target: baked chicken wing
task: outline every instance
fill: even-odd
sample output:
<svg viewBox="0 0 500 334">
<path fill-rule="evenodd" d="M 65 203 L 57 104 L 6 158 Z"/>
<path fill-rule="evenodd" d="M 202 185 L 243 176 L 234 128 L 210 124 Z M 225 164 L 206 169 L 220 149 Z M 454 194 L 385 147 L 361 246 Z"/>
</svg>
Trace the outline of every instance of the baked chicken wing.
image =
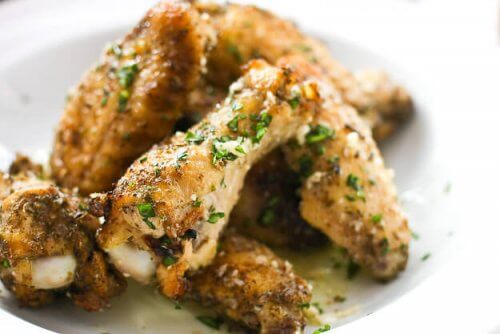
<svg viewBox="0 0 500 334">
<path fill-rule="evenodd" d="M 213 36 L 210 29 L 187 1 L 165 0 L 151 9 L 142 20 L 123 40 L 111 45 L 104 53 L 100 62 L 83 77 L 81 81 L 71 93 L 57 131 L 51 162 L 53 176 L 58 184 L 69 189 L 77 186 L 82 194 L 109 190 L 135 159 L 170 133 L 175 122 L 183 113 L 189 92 L 197 86 L 205 61 L 205 53 Z"/>
<path fill-rule="evenodd" d="M 109 267 L 102 252 L 95 250 L 94 235 L 99 225 L 99 220 L 87 212 L 87 202 L 74 195 L 58 188 L 52 182 L 41 179 L 41 167 L 30 163 L 26 158 L 19 157 L 11 168 L 12 175 L 0 173 L 0 277 L 6 288 L 10 290 L 23 306 L 37 307 L 49 303 L 58 295 L 66 294 L 78 305 L 89 311 L 96 311 L 108 306 L 109 299 L 125 290 L 126 283 L 122 276 Z"/>
<path fill-rule="evenodd" d="M 377 71 L 363 71 L 353 74 L 332 57 L 330 50 L 319 40 L 305 35 L 298 29 L 296 25 L 271 13 L 253 6 L 236 4 L 228 4 L 224 5 L 197 3 L 198 11 L 209 15 L 211 24 L 215 27 L 218 38 L 214 50 L 209 54 L 208 65 L 208 76 L 210 81 L 224 87 L 240 74 L 240 66 L 251 59 L 262 58 L 274 65 L 279 58 L 286 56 L 295 56 L 316 64 L 339 91 L 345 103 L 350 104 L 369 120 L 376 139 L 379 140 L 391 134 L 398 126 L 409 118 L 413 111 L 413 105 L 410 97 L 405 89 L 391 82 L 383 72 Z"/>
<path fill-rule="evenodd" d="M 263 61 L 254 61 L 248 65 L 244 76 L 233 84 L 226 100 L 198 124 L 186 133 L 179 133 L 169 140 L 156 146 L 132 165 L 109 197 L 105 224 L 99 236 L 100 244 L 108 253 L 114 263 L 119 269 L 140 281 L 149 282 L 155 273 L 164 294 L 170 297 L 177 297 L 183 294 L 185 287 L 185 271 L 195 270 L 208 264 L 214 257 L 218 238 L 232 209 L 238 198 L 247 171 L 263 156 L 295 135 L 300 127 L 311 119 L 321 104 L 315 84 L 301 79 L 286 66 L 280 68 L 271 66 Z M 136 254 L 143 261 L 128 261 L 131 253 Z M 299 95 L 301 101 L 295 102 Z"/>
<path fill-rule="evenodd" d="M 202 304 L 213 308 L 219 313 L 254 330 L 264 334 L 277 333 L 284 334 L 301 332 L 306 323 L 302 305 L 309 303 L 311 298 L 311 289 L 305 280 L 296 275 L 293 270 L 291 264 L 275 255 L 271 250 L 255 241 L 233 234 L 228 234 L 221 239 L 219 252 L 211 264 L 189 279 L 192 287 L 190 296 Z"/>
</svg>

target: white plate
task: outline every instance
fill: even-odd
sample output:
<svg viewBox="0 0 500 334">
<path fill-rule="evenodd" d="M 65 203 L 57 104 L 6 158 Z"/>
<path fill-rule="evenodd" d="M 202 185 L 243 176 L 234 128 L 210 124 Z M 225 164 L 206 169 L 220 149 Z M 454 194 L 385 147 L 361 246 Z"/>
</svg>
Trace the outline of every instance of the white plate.
<svg viewBox="0 0 500 334">
<path fill-rule="evenodd" d="M 104 45 L 126 31 L 150 3 L 132 2 L 125 9 L 124 2 L 102 4 L 95 1 L 77 2 L 71 5 L 61 1 L 52 0 L 47 2 L 21 1 L 19 5 L 0 7 L 0 43 L 6 51 L 0 57 L 0 165 L 5 167 L 15 151 L 27 153 L 42 161 L 47 157 L 56 123 L 62 111 L 66 91 L 97 58 Z M 459 222 L 450 215 L 450 195 L 446 190 L 450 180 L 449 167 L 437 150 L 451 143 L 442 140 L 436 129 L 445 127 L 438 118 L 432 94 L 418 76 L 399 68 L 395 63 L 352 42 L 335 38 L 324 31 L 316 33 L 330 45 L 335 57 L 353 69 L 370 67 L 385 69 L 398 81 L 409 89 L 417 104 L 417 115 L 408 126 L 382 148 L 387 162 L 396 172 L 396 181 L 413 228 L 421 237 L 411 243 L 408 269 L 394 282 L 384 285 L 375 283 L 363 275 L 351 282 L 345 282 L 343 274 L 332 274 L 331 283 L 322 282 L 317 283 L 347 296 L 347 302 L 325 308 L 324 321 L 332 323 L 334 327 L 346 325 L 374 312 L 404 295 L 442 267 L 455 247 L 460 231 Z M 197 330 L 203 332 L 208 329 L 194 320 L 194 315 L 205 314 L 206 310 L 188 307 L 180 311 L 174 309 L 173 304 L 150 289 L 131 284 L 126 294 L 113 300 L 111 310 L 96 314 L 89 314 L 75 308 L 67 301 L 36 311 L 19 308 L 5 291 L 0 301 L 0 319 L 12 319 L 9 314 L 52 331 L 68 333 L 94 333 L 98 332 L 123 333 L 190 333 Z M 325 296 L 324 290 L 315 290 L 315 298 L 322 301 Z M 103 14 L 108 9 L 116 13 L 112 18 Z M 422 256 L 429 253 L 433 255 L 426 261 L 421 261 Z M 307 260 L 310 271 L 317 264 Z"/>
</svg>

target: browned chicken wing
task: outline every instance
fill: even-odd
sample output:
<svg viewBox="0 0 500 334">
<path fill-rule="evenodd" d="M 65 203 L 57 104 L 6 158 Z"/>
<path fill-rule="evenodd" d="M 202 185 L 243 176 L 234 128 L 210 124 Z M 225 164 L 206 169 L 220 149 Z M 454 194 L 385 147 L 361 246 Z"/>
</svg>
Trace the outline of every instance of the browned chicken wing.
<svg viewBox="0 0 500 334">
<path fill-rule="evenodd" d="M 251 59 L 262 58 L 274 65 L 280 57 L 293 55 L 318 65 L 339 91 L 344 101 L 357 109 L 361 115 L 365 115 L 374 131 L 375 138 L 379 140 L 391 134 L 399 125 L 407 120 L 413 111 L 413 105 L 410 97 L 405 89 L 391 82 L 383 72 L 377 71 L 361 71 L 354 75 L 332 57 L 331 53 L 323 43 L 316 39 L 305 36 L 294 24 L 271 13 L 253 6 L 234 4 L 221 5 L 200 3 L 196 5 L 201 13 L 208 13 L 215 28 L 218 37 L 216 46 L 209 56 L 208 67 L 208 76 L 211 81 L 223 87 L 240 75 L 240 66 Z"/>
<path fill-rule="evenodd" d="M 126 283 L 120 274 L 112 270 L 105 261 L 103 253 L 94 249 L 94 235 L 99 225 L 98 219 L 87 212 L 87 203 L 75 195 L 57 188 L 52 182 L 41 179 L 41 167 L 30 163 L 28 159 L 20 156 L 10 169 L 12 175 L 0 173 L 0 277 L 5 285 L 14 295 L 23 306 L 37 307 L 51 302 L 57 295 L 66 294 L 78 305 L 90 311 L 96 311 L 108 306 L 109 299 L 123 291 Z"/>
<path fill-rule="evenodd" d="M 309 73 L 311 80 L 317 80 L 324 102 L 322 109 L 311 123 L 305 126 L 300 136 L 285 146 L 285 154 L 293 167 L 303 178 L 300 209 L 302 217 L 313 226 L 319 229 L 339 245 L 347 249 L 349 254 L 355 261 L 364 266 L 378 279 L 391 279 L 406 266 L 410 236 L 407 220 L 399 204 L 392 171 L 386 168 L 381 155 L 373 139 L 369 128 L 352 107 L 338 102 L 337 95 L 330 83 L 322 77 L 321 71 L 315 66 L 298 58 L 286 59 L 286 64 L 294 64 L 304 73 Z"/>
<path fill-rule="evenodd" d="M 212 34 L 209 28 L 187 1 L 165 0 L 151 9 L 137 26 L 122 40 L 114 44 L 105 51 L 99 64 L 89 71 L 70 95 L 57 132 L 51 163 L 53 176 L 59 185 L 68 188 L 78 187 L 82 194 L 109 190 L 135 159 L 170 133 L 175 121 L 181 116 L 189 94 L 198 84 L 205 60 L 205 51 L 209 47 Z"/>
<path fill-rule="evenodd" d="M 275 255 L 271 250 L 255 241 L 233 234 L 228 234 L 220 240 L 220 249 L 213 262 L 190 279 L 192 289 L 190 297 L 200 302 L 204 305 L 214 308 L 219 313 L 228 317 L 233 320 L 261 333 L 273 333 L 280 334 L 301 332 L 306 323 L 302 305 L 309 303 L 311 298 L 310 287 L 305 280 L 296 275 L 293 270 L 291 264 Z"/>
<path fill-rule="evenodd" d="M 184 273 L 190 269 L 195 270 L 208 264 L 214 257 L 218 238 L 232 209 L 238 198 L 247 170 L 263 156 L 295 135 L 300 126 L 311 119 L 321 103 L 314 83 L 300 80 L 295 73 L 285 66 L 281 68 L 271 66 L 262 61 L 254 61 L 248 65 L 244 76 L 231 86 L 228 98 L 197 125 L 185 133 L 179 133 L 169 140 L 155 147 L 132 165 L 110 196 L 106 222 L 99 236 L 101 246 L 106 250 L 118 268 L 140 281 L 149 282 L 156 269 L 156 276 L 166 296 L 175 297 L 182 295 L 185 287 Z M 130 261 L 125 260 L 132 253 L 142 258 L 144 266 L 130 268 Z"/>
</svg>

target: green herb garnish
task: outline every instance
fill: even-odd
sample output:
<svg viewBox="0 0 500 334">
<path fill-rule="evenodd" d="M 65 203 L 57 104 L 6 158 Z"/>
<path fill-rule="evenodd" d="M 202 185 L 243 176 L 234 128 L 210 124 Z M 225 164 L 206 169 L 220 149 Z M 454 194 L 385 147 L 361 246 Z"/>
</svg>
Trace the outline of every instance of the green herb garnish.
<svg viewBox="0 0 500 334">
<path fill-rule="evenodd" d="M 202 323 L 207 326 L 214 329 L 219 330 L 222 324 L 223 324 L 223 320 L 221 318 L 209 316 L 197 316 L 196 318 Z"/>
<path fill-rule="evenodd" d="M 100 103 L 101 107 L 102 107 L 106 106 L 108 101 L 109 96 L 109 92 L 107 90 L 103 90 L 103 96 L 101 100 L 101 105 Z"/>
<path fill-rule="evenodd" d="M 425 261 L 429 259 L 431 257 L 431 253 L 429 253 L 425 254 L 423 257 L 422 255 L 421 261 Z"/>
<path fill-rule="evenodd" d="M 156 215 L 152 204 L 148 203 L 141 203 L 143 204 L 138 204 L 137 206 L 139 213 L 146 225 L 152 229 L 156 229 L 155 225 L 148 219 L 156 216 Z"/>
<path fill-rule="evenodd" d="M 318 334 L 326 332 L 331 330 L 331 326 L 329 324 L 325 324 L 325 325 L 317 329 L 312 333 L 314 334 Z"/>
<path fill-rule="evenodd" d="M 10 263 L 8 259 L 5 259 L 1 261 L 1 264 L 3 268 L 9 268 L 11 267 Z"/>
<path fill-rule="evenodd" d="M 319 124 L 311 128 L 309 132 L 306 135 L 306 142 L 309 144 L 315 144 L 334 137 L 335 133 L 334 131 L 327 127 L 323 125 Z"/>
<path fill-rule="evenodd" d="M 186 134 L 185 141 L 191 144 L 201 144 L 205 139 L 205 138 L 202 133 L 198 132 L 192 133 L 194 132 L 188 131 Z"/>
<path fill-rule="evenodd" d="M 383 215 L 381 214 L 376 214 L 371 217 L 372 222 L 377 224 L 381 222 Z"/>
<path fill-rule="evenodd" d="M 242 120 L 246 118 L 246 115 L 239 114 L 237 115 L 227 123 L 227 126 L 231 131 L 236 132 L 238 131 L 238 124 L 239 120 Z"/>
<path fill-rule="evenodd" d="M 126 65 L 122 67 L 118 70 L 117 74 L 119 81 L 120 86 L 126 89 L 130 87 L 135 79 L 135 75 L 138 73 L 139 69 L 137 64 L 135 63 L 131 63 L 133 64 Z"/>
<path fill-rule="evenodd" d="M 289 100 L 288 101 L 289 104 L 292 109 L 293 110 L 294 110 L 299 106 L 300 102 L 300 97 L 301 96 L 297 95 L 295 96 Z"/>
<path fill-rule="evenodd" d="M 130 97 L 130 93 L 126 90 L 122 90 L 119 94 L 118 105 L 118 111 L 121 113 L 125 111 L 126 109 L 127 104 Z"/>
<path fill-rule="evenodd" d="M 264 136 L 272 120 L 272 116 L 267 113 L 268 112 L 263 112 L 258 116 L 254 119 L 258 122 L 254 125 L 255 135 L 252 139 L 252 142 L 255 143 L 260 143 L 260 142 Z"/>
<path fill-rule="evenodd" d="M 164 266 L 168 267 L 176 263 L 178 259 L 173 256 L 169 255 L 163 258 L 162 262 Z"/>
<path fill-rule="evenodd" d="M 347 279 L 351 280 L 354 279 L 359 272 L 360 271 L 360 267 L 358 264 L 351 260 L 350 259 L 347 265 L 347 274 L 346 272 Z"/>
<path fill-rule="evenodd" d="M 208 219 L 208 223 L 214 224 L 218 222 L 221 219 L 225 217 L 225 214 L 222 212 L 215 212 L 215 211 L 214 207 L 211 207 L 209 212 L 210 212 Z"/>
</svg>

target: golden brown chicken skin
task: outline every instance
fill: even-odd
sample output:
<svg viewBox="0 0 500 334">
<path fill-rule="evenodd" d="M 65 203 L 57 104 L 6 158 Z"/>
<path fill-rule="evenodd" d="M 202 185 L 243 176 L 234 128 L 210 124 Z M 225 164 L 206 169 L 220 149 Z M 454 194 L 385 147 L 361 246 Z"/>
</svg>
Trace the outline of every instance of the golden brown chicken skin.
<svg viewBox="0 0 500 334">
<path fill-rule="evenodd" d="M 323 43 L 316 39 L 305 36 L 296 25 L 271 13 L 253 6 L 234 4 L 221 5 L 213 4 L 197 4 L 199 11 L 209 15 L 217 33 L 218 38 L 216 46 L 209 56 L 208 65 L 208 76 L 211 81 L 223 87 L 240 75 L 240 65 L 251 59 L 262 58 L 274 65 L 280 57 L 292 55 L 316 64 L 340 92 L 344 101 L 356 108 L 361 115 L 367 114 L 366 118 L 370 120 L 370 125 L 377 140 L 387 137 L 396 129 L 409 118 L 413 111 L 412 101 L 405 89 L 391 82 L 383 72 L 377 71 L 363 71 L 353 74 L 331 56 L 331 53 Z"/>
<path fill-rule="evenodd" d="M 22 306 L 37 307 L 52 302 L 56 296 L 65 294 L 71 298 L 75 304 L 89 311 L 98 311 L 108 306 L 110 298 L 120 293 L 125 289 L 126 283 L 120 274 L 112 270 L 105 261 L 103 253 L 95 250 L 94 235 L 99 225 L 99 220 L 87 212 L 87 202 L 70 193 L 62 191 L 51 182 L 41 179 L 41 167 L 32 164 L 25 157 L 20 157 L 11 167 L 10 172 L 18 171 L 16 175 L 0 174 L 0 263 L 0 277 L 6 288 L 10 290 Z"/>
<path fill-rule="evenodd" d="M 310 75 L 311 80 L 317 79 L 324 102 L 322 109 L 311 123 L 305 126 L 298 137 L 285 146 L 285 154 L 290 164 L 303 178 L 300 209 L 302 217 L 310 224 L 324 233 L 337 244 L 347 249 L 353 260 L 366 267 L 374 277 L 385 280 L 394 277 L 400 271 L 404 269 L 407 261 L 410 236 L 407 219 L 402 210 L 397 198 L 397 193 L 393 181 L 393 172 L 385 167 L 382 157 L 367 125 L 359 116 L 353 108 L 336 99 L 337 93 L 329 82 L 323 78 L 320 70 L 313 65 L 298 58 L 286 59 L 286 64 L 293 64 Z"/>
<path fill-rule="evenodd" d="M 186 133 L 179 133 L 169 140 L 155 147 L 133 164 L 109 197 L 106 221 L 99 236 L 100 244 L 107 251 L 118 268 L 141 281 L 150 282 L 152 274 L 151 268 L 156 268 L 156 276 L 164 294 L 170 297 L 177 297 L 183 294 L 185 286 L 184 273 L 188 270 L 195 270 L 210 263 L 215 254 L 218 237 L 238 197 L 247 171 L 263 156 L 295 135 L 301 125 L 311 119 L 321 103 L 315 84 L 300 80 L 295 73 L 285 66 L 280 68 L 271 66 L 263 61 L 254 61 L 247 66 L 245 75 L 231 86 L 229 95 L 222 104 Z M 132 251 L 130 247 L 140 252 L 140 257 L 152 263 L 142 268 L 126 268 L 130 263 L 122 259 Z M 301 97 L 300 102 L 296 104 L 297 95 Z"/>
<path fill-rule="evenodd" d="M 190 278 L 191 288 L 190 296 L 203 305 L 213 308 L 219 313 L 234 321 L 241 323 L 250 329 L 265 333 L 294 333 L 301 332 L 306 323 L 302 306 L 310 302 L 311 294 L 310 287 L 305 280 L 296 275 L 293 270 L 291 264 L 275 255 L 271 250 L 255 241 L 235 234 L 228 234 L 221 239 L 219 252 L 211 264 Z"/>
<path fill-rule="evenodd" d="M 110 190 L 113 184 L 133 161 L 153 145 L 169 134 L 176 120 L 182 115 L 188 94 L 198 83 L 212 35 L 208 27 L 187 1 L 165 0 L 151 9 L 137 26 L 121 40 L 106 49 L 99 63 L 86 74 L 71 93 L 57 131 L 51 162 L 53 176 L 58 184 L 69 189 L 77 186 L 82 194 Z"/>
</svg>

